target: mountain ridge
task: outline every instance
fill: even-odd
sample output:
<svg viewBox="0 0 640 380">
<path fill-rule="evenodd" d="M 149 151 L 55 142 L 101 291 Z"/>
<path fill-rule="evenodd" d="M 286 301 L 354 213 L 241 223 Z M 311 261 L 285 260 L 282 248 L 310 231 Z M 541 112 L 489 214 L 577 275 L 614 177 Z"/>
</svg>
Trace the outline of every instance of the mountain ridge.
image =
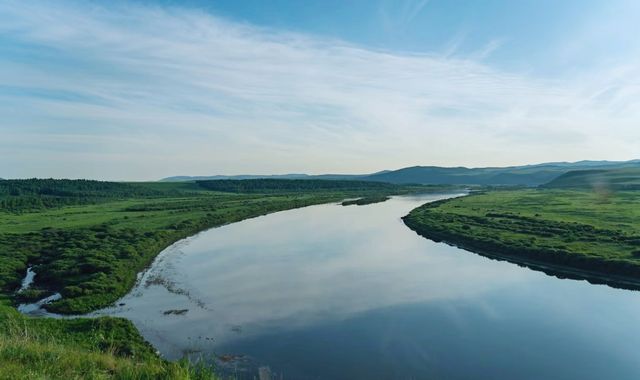
<svg viewBox="0 0 640 380">
<path fill-rule="evenodd" d="M 472 168 L 461 166 L 453 167 L 431 166 L 423 166 L 419 165 L 392 170 L 385 170 L 369 174 L 323 174 L 319 175 L 299 174 L 253 175 L 235 175 L 227 176 L 223 175 L 205 176 L 177 176 L 164 178 L 160 181 L 183 181 L 229 179 L 255 179 L 259 178 L 290 179 L 362 180 L 366 181 L 387 182 L 397 184 L 427 184 L 440 185 L 445 184 L 468 185 L 510 185 L 537 186 L 545 184 L 570 171 L 581 170 L 640 168 L 640 159 L 624 161 L 590 160 L 584 160 L 573 162 L 553 162 L 515 166 L 499 167 L 478 167 Z"/>
<path fill-rule="evenodd" d="M 615 190 L 636 190 L 640 189 L 640 167 L 631 167 L 632 168 L 601 169 L 579 170 L 568 172 L 559 176 L 548 183 L 542 186 L 546 188 L 583 189 L 595 189 L 600 191 Z"/>
</svg>

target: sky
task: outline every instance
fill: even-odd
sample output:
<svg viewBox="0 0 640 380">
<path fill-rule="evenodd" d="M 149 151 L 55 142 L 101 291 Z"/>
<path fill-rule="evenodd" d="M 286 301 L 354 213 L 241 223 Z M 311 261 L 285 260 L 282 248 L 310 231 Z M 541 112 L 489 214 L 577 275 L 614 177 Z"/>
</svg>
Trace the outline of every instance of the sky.
<svg viewBox="0 0 640 380">
<path fill-rule="evenodd" d="M 153 180 L 174 175 L 321 173 L 365 173 L 417 165 L 482 167 L 590 159 L 626 160 L 640 158 L 640 28 L 640 2 L 624 0 L 504 1 L 420 0 L 345 0 L 77 1 L 0 0 L 0 178 L 50 177 L 119 180 Z"/>
</svg>

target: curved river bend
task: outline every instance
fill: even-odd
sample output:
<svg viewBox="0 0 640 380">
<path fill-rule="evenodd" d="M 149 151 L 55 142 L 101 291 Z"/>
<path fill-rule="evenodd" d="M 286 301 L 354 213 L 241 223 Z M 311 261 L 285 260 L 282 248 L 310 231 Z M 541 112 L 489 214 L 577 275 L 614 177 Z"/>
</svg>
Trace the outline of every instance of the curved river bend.
<svg viewBox="0 0 640 380">
<path fill-rule="evenodd" d="M 281 212 L 213 229 L 172 245 L 161 254 L 132 291 L 115 306 L 97 313 L 129 318 L 164 356 L 172 359 L 187 355 L 215 360 L 219 368 L 240 378 L 327 379 L 416 379 L 435 378 L 458 379 L 484 378 L 491 379 L 639 379 L 640 375 L 640 293 L 572 280 L 563 280 L 502 261 L 496 261 L 420 237 L 404 225 L 400 218 L 421 204 L 453 195 L 431 195 L 415 197 L 395 197 L 386 202 L 362 206 L 321 205 Z"/>
</svg>

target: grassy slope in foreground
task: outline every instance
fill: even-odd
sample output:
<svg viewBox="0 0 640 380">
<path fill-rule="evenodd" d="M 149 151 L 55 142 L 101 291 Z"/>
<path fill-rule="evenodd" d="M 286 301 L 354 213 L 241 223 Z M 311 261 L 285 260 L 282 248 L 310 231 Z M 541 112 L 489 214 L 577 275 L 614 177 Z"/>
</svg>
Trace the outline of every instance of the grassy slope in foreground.
<svg viewBox="0 0 640 380">
<path fill-rule="evenodd" d="M 637 286 L 640 282 L 640 192 L 617 192 L 608 198 L 587 191 L 537 190 L 520 190 L 516 191 L 497 191 L 427 204 L 414 210 L 403 219 L 409 227 L 427 238 L 459 246 L 487 256 L 505 258 L 511 261 L 533 265 L 538 268 L 555 270 L 565 274 L 604 281 L 622 286 Z"/>
<path fill-rule="evenodd" d="M 155 350 L 139 335 L 132 323 L 124 319 L 103 317 L 104 318 L 67 320 L 44 318 L 31 318 L 23 316 L 0 300 L 0 379 L 161 379 L 216 379 L 215 375 L 207 368 L 200 366 L 194 366 L 185 361 L 174 363 L 162 359 L 155 354 Z"/>
</svg>

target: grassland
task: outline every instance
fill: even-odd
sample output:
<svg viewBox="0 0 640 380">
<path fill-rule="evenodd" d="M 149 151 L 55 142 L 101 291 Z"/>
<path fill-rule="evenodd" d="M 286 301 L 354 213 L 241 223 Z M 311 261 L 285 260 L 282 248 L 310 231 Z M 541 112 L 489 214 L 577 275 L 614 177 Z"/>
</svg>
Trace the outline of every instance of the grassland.
<svg viewBox="0 0 640 380">
<path fill-rule="evenodd" d="M 424 205 L 412 211 L 404 220 L 407 225 L 420 234 L 433 240 L 447 242 L 487 256 L 501 258 L 551 272 L 626 287 L 637 287 L 640 283 L 640 192 L 628 191 L 605 194 L 588 191 L 550 190 L 519 190 L 515 191 L 494 191 Z"/>
<path fill-rule="evenodd" d="M 327 185 L 325 181 L 280 183 L 271 181 L 251 180 L 238 186 L 228 183 L 218 190 L 215 183 L 111 183 L 88 181 L 27 180 L 23 181 L 0 181 L 0 378 L 147 378 L 196 379 L 213 377 L 210 371 L 183 362 L 169 363 L 159 358 L 128 321 L 114 318 L 78 319 L 36 319 L 23 316 L 10 306 L 22 302 L 32 301 L 59 291 L 63 298 L 46 306 L 49 311 L 65 314 L 82 314 L 110 305 L 128 291 L 135 284 L 136 274 L 148 266 L 159 252 L 174 242 L 202 230 L 273 212 L 356 197 L 377 197 L 417 191 L 437 191 L 443 188 L 392 186 L 384 184 L 349 183 L 344 181 Z M 29 291 L 16 292 L 29 265 L 38 273 Z"/>
</svg>

